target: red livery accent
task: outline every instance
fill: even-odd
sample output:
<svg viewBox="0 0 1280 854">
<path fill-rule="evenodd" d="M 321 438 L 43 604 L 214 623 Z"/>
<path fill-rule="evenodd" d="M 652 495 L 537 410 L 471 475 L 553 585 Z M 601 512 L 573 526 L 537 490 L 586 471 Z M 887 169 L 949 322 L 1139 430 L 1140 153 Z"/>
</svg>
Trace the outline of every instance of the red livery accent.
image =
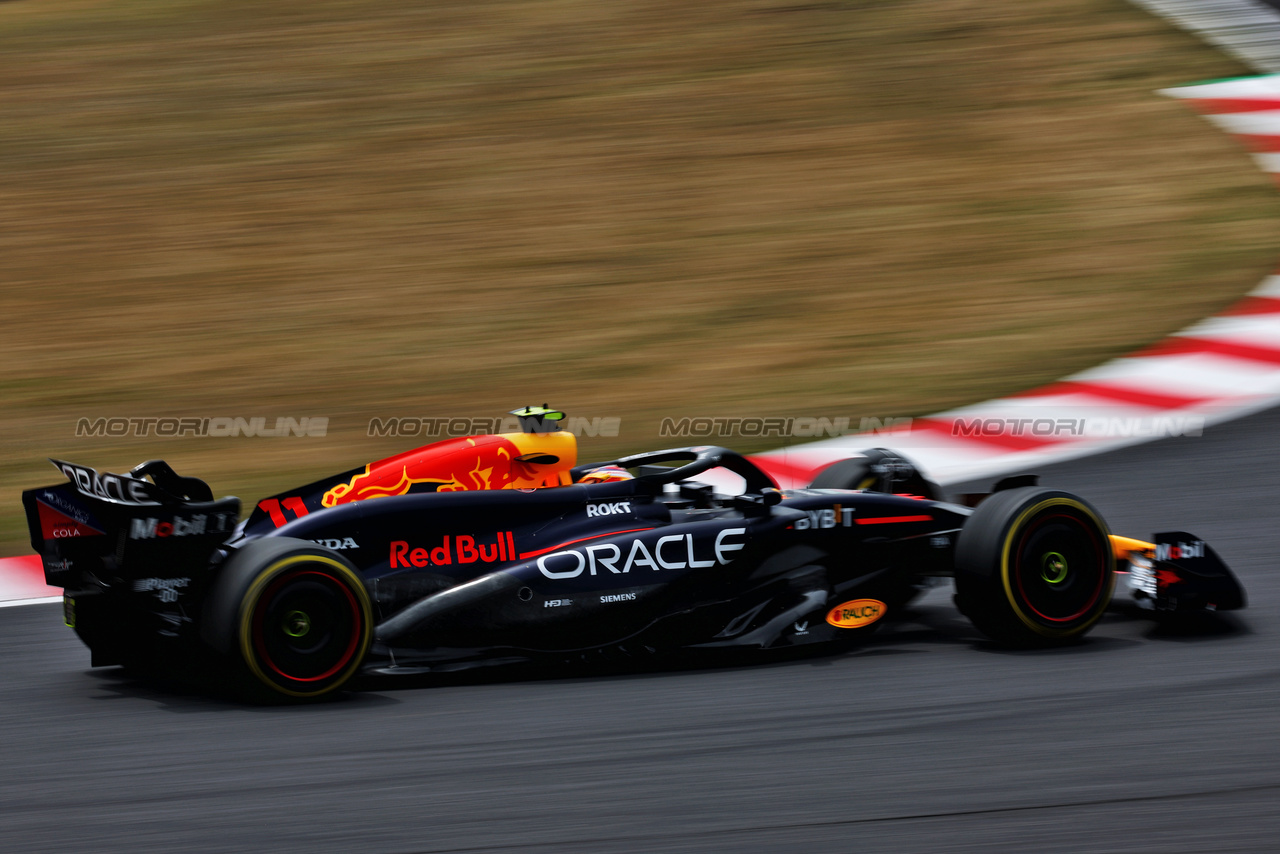
<svg viewBox="0 0 1280 854">
<path fill-rule="evenodd" d="M 449 439 L 371 463 L 349 481 L 332 486 L 322 497 L 321 506 L 330 507 L 355 501 L 407 494 L 415 484 L 433 484 L 437 492 L 507 489 L 531 489 L 570 484 L 569 472 L 576 461 L 576 440 L 572 433 L 558 431 L 544 434 L 497 434 Z"/>
<path fill-rule="evenodd" d="M 915 522 L 928 522 L 933 520 L 933 517 L 929 515 L 908 515 L 904 516 L 895 516 L 875 517 L 859 518 L 855 520 L 856 524 L 863 525 Z"/>
<path fill-rule="evenodd" d="M 76 520 L 41 501 L 37 501 L 40 523 L 44 539 L 51 540 L 78 537 L 103 535 L 104 532 Z"/>
<path fill-rule="evenodd" d="M 452 565 L 456 562 L 461 565 L 476 563 L 506 563 L 515 551 L 511 531 L 503 531 L 496 534 L 493 542 L 478 542 L 476 537 L 469 535 L 443 535 L 441 544 L 429 549 L 425 547 L 411 547 L 408 541 L 391 541 L 389 545 L 389 564 L 391 568 L 402 568 Z"/>
<path fill-rule="evenodd" d="M 593 540 L 608 536 L 654 530 L 650 527 L 630 529 L 617 531 L 607 532 L 564 542 L 557 545 L 529 552 L 520 553 L 519 558 L 523 560 L 559 550 L 577 543 Z"/>
</svg>

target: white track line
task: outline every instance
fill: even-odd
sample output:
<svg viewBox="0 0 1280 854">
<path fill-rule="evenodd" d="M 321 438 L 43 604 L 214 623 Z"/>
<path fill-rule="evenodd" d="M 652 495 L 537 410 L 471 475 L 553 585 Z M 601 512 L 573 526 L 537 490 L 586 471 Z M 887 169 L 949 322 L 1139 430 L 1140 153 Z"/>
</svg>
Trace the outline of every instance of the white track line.
<svg viewBox="0 0 1280 854">
<path fill-rule="evenodd" d="M 1257 70 L 1265 72 L 1280 72 L 1280 30 L 1277 26 L 1277 11 L 1266 4 L 1249 0 L 1130 0 L 1135 4 L 1183 29 L 1193 33 Z"/>
</svg>

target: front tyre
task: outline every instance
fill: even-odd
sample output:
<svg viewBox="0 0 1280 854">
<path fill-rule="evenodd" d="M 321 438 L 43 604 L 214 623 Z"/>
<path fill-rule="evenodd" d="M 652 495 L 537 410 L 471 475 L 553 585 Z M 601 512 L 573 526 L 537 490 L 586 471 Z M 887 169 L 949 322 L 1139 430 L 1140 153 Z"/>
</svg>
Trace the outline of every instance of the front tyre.
<svg viewBox="0 0 1280 854">
<path fill-rule="evenodd" d="M 370 597 L 356 570 L 338 554 L 297 539 L 269 538 L 251 543 L 230 559 L 220 575 L 206 617 L 216 646 L 238 659 L 252 683 L 278 697 L 312 699 L 340 689 L 360 667 L 372 642 L 373 617 Z"/>
<path fill-rule="evenodd" d="M 1025 487 L 999 492 L 982 502 L 962 530 L 956 547 L 955 570 L 958 606 L 980 631 L 998 642 L 1019 648 L 1066 643 L 1085 634 L 1106 610 L 1114 585 L 1114 559 L 1105 522 L 1093 507 L 1077 496 L 1059 490 Z"/>
</svg>

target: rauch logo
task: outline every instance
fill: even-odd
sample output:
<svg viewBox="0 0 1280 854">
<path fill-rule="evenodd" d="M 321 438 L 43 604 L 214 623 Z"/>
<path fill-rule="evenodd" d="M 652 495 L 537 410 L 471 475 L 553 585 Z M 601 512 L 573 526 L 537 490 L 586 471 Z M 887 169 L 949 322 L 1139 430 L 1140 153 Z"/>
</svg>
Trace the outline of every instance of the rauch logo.
<svg viewBox="0 0 1280 854">
<path fill-rule="evenodd" d="M 882 601 L 871 599 L 859 599 L 843 603 L 835 607 L 827 614 L 826 621 L 833 626 L 840 628 L 857 628 L 872 624 L 881 618 L 887 610 L 886 605 Z"/>
</svg>

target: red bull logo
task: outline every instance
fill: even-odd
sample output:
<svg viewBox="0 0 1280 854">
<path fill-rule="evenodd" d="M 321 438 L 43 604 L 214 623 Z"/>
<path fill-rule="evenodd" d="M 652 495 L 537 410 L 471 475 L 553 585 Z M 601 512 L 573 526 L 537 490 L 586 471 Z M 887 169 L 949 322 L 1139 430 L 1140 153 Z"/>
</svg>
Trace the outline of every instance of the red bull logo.
<svg viewBox="0 0 1280 854">
<path fill-rule="evenodd" d="M 347 483 L 336 485 L 324 494 L 320 503 L 325 507 L 382 497 L 405 495 L 417 484 L 434 484 L 437 492 L 546 487 L 570 483 L 569 471 L 576 462 L 576 442 L 572 434 L 560 432 L 548 434 L 500 434 L 450 439 L 369 464 Z"/>
<path fill-rule="evenodd" d="M 470 535 L 444 535 L 440 544 L 433 547 L 411 547 L 407 541 L 391 541 L 389 563 L 392 568 L 443 566 L 457 564 L 506 562 L 517 558 L 512 531 L 501 531 L 494 535 L 491 542 L 483 542 Z"/>
</svg>

